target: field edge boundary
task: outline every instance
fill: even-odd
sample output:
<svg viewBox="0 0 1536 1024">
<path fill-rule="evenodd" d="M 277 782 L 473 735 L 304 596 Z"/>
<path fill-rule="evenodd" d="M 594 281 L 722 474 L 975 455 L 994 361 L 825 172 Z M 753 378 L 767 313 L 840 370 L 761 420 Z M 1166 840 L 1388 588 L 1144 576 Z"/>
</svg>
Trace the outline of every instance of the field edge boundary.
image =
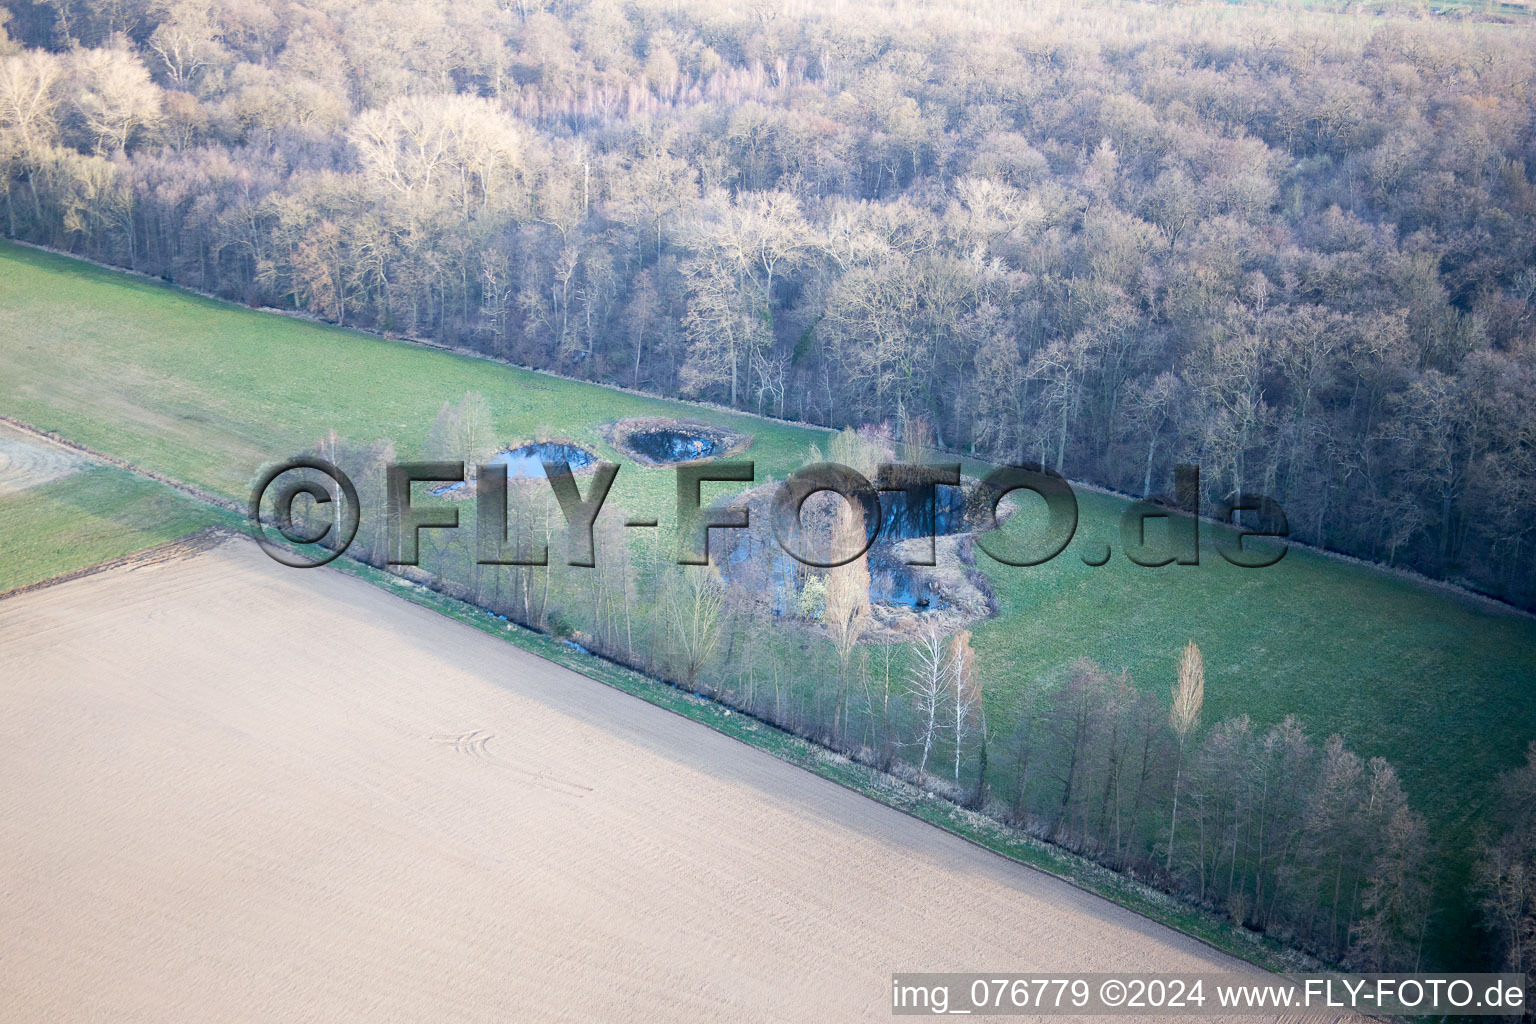
<svg viewBox="0 0 1536 1024">
<path fill-rule="evenodd" d="M 0 590 L 1 602 L 83 578 L 118 569 L 133 569 L 194 556 L 213 549 L 239 534 L 229 527 L 218 524 L 209 524 L 176 538 L 94 564 L 71 570 L 5 590 Z"/>
</svg>

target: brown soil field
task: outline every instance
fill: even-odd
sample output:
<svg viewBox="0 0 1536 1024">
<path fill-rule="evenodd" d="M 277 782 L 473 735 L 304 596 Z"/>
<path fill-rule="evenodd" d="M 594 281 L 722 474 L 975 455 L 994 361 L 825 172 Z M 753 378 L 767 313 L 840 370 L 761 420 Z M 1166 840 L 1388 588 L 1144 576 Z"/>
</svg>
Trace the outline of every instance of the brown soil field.
<svg viewBox="0 0 1536 1024">
<path fill-rule="evenodd" d="M 283 569 L 242 539 L 187 558 L 99 574 L 20 596 L 0 607 L 0 1021 L 269 1021 L 840 1020 L 889 1018 L 891 971 L 1252 971 L 1195 941 L 731 740 L 338 572 Z"/>
</svg>

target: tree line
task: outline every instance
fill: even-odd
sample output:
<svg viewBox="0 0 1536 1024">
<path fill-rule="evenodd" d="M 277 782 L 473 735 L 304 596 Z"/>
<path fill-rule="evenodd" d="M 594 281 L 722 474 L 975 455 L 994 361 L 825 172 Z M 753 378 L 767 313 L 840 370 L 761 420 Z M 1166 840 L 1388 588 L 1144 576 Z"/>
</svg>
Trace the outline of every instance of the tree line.
<svg viewBox="0 0 1536 1024">
<path fill-rule="evenodd" d="M 10 0 L 0 45 L 0 173 L 6 232 L 249 303 L 306 311 L 336 322 L 451 343 L 577 376 L 830 425 L 925 419 L 940 446 L 1005 461 L 1033 461 L 1137 495 L 1167 490 L 1176 463 L 1199 463 L 1207 501 L 1257 491 L 1281 501 L 1300 539 L 1469 584 L 1526 606 L 1536 603 L 1536 244 L 1531 176 L 1533 37 L 1530 26 L 1241 8 L 1093 6 L 1062 10 L 984 0 L 924 8 L 868 1 L 785 11 L 775 4 L 456 1 L 427 8 L 405 3 Z"/>
<path fill-rule="evenodd" d="M 1418 970 L 1435 966 L 1425 947 L 1447 887 L 1461 884 L 1445 867 L 1449 851 L 1436 847 L 1387 759 L 1359 757 L 1340 736 L 1314 737 L 1294 714 L 1264 728 L 1243 715 L 1213 723 L 1204 721 L 1205 665 L 1194 641 L 1179 653 L 1165 691 L 1085 658 L 1004 698 L 989 694 L 966 631 L 930 625 L 903 642 L 871 642 L 868 556 L 835 568 L 808 571 L 791 608 L 774 610 L 753 599 L 751 586 L 731 585 L 714 566 L 678 566 L 670 543 L 651 536 L 625 539 L 626 508 L 605 506 L 595 525 L 596 568 L 568 570 L 564 518 L 544 479 L 513 479 L 505 551 L 529 565 L 481 565 L 476 547 L 476 500 L 461 500 L 459 530 L 421 532 L 421 565 L 410 578 L 789 731 L 1201 906 L 1238 926 L 1357 970 Z M 1469 842 L 1477 859 L 1466 901 L 1479 910 L 1489 945 L 1477 959 L 1489 968 L 1529 971 L 1536 957 L 1536 756 L 1533 744 L 1525 767 L 1499 780 L 1489 824 Z M 384 569 L 388 559 L 384 468 L 395 456 L 390 443 L 354 444 L 331 436 L 315 448 L 354 478 L 366 510 L 351 554 Z M 486 401 L 473 393 L 444 406 L 430 432 L 427 457 L 474 463 L 495 450 Z M 845 430 L 827 453 L 856 465 L 870 454 L 867 442 Z M 832 543 L 863 531 L 853 507 L 843 502 L 831 521 Z"/>
</svg>

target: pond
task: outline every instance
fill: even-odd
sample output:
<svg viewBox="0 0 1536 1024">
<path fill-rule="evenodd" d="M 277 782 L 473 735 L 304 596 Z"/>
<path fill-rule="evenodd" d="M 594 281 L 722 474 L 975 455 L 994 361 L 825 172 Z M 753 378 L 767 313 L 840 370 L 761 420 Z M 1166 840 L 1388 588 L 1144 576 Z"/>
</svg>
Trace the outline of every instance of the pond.
<svg viewBox="0 0 1536 1024">
<path fill-rule="evenodd" d="M 543 462 L 566 462 L 574 472 L 593 465 L 597 460 L 596 453 L 577 445 L 563 442 L 543 441 L 530 443 L 500 451 L 487 460 L 488 465 L 506 465 L 508 478 L 512 480 L 542 478 L 544 474 Z M 430 493 L 437 495 L 456 493 L 467 486 L 461 482 L 432 489 Z"/>
<path fill-rule="evenodd" d="M 574 472 L 592 465 L 598 460 L 595 453 L 582 447 L 567 443 L 545 441 L 532 443 L 499 452 L 488 460 L 489 464 L 502 464 L 507 466 L 508 477 L 512 479 L 541 477 L 545 475 L 543 462 L 566 462 Z"/>
<path fill-rule="evenodd" d="M 872 603 L 904 606 L 920 612 L 941 610 L 949 605 L 934 589 L 926 567 L 908 565 L 896 549 L 900 542 L 929 536 L 924 508 L 909 508 L 904 491 L 881 492 L 882 528 L 868 551 L 867 563 L 870 574 L 870 596 Z M 763 587 L 775 614 L 792 613 L 807 570 L 782 550 L 766 523 L 762 530 L 734 531 L 721 563 L 722 575 L 728 583 Z M 942 484 L 936 488 L 932 536 L 948 536 L 968 531 L 963 490 Z"/>
<path fill-rule="evenodd" d="M 961 488 L 942 485 L 936 487 L 932 530 L 928 525 L 927 510 L 919 506 L 910 508 L 904 491 L 881 492 L 882 528 L 867 554 L 871 580 L 871 600 L 877 603 L 904 605 L 922 611 L 939 610 L 947 605 L 942 598 L 932 592 L 929 580 L 921 568 L 908 565 L 895 549 L 900 541 L 935 536 L 949 536 L 966 531 L 965 498 Z"/>
<path fill-rule="evenodd" d="M 625 441 L 628 447 L 657 463 L 666 464 L 683 463 L 712 456 L 721 445 L 717 438 L 677 429 L 658 428 L 629 434 Z"/>
</svg>

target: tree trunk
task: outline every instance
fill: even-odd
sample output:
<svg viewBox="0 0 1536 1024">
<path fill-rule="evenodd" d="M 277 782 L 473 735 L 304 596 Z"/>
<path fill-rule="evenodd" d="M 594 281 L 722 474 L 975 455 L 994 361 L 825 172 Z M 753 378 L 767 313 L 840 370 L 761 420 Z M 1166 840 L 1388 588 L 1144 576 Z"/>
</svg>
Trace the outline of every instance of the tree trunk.
<svg viewBox="0 0 1536 1024">
<path fill-rule="evenodd" d="M 1173 856 L 1182 770 L 1182 741 L 1178 746 L 1178 754 L 1170 828 L 1170 834 L 1165 868 L 1170 874 Z"/>
</svg>

